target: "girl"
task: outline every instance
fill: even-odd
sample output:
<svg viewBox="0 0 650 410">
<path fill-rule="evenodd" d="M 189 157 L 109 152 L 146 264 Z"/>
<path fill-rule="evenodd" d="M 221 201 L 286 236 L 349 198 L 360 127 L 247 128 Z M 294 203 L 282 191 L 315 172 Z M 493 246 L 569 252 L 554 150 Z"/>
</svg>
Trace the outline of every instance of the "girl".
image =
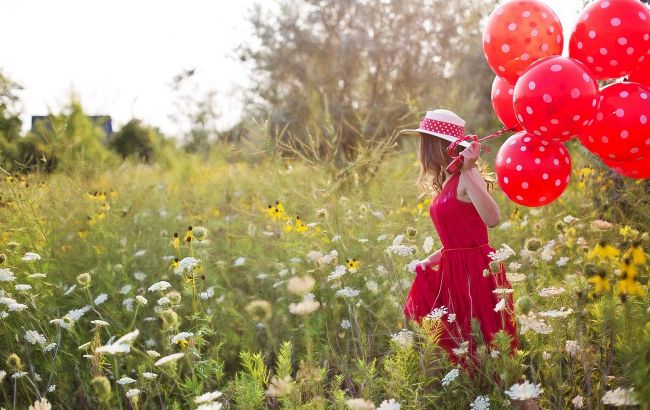
<svg viewBox="0 0 650 410">
<path fill-rule="evenodd" d="M 419 157 L 421 169 L 418 181 L 421 190 L 435 192 L 429 212 L 443 246 L 415 266 L 416 275 L 402 311 L 407 317 L 420 323 L 424 315 L 439 320 L 443 327 L 439 343 L 448 353 L 451 361 L 465 365 L 475 360 L 475 342 L 472 336 L 471 319 L 477 319 L 483 341 L 489 346 L 496 332 L 503 329 L 512 337 L 511 349 L 519 347 L 514 316 L 512 289 L 506 278 L 504 264 L 500 262 L 499 271 L 492 275 L 487 271 L 492 260 L 488 254 L 495 251 L 488 242 L 487 228 L 498 226 L 500 219 L 499 207 L 488 191 L 492 183 L 487 183 L 475 166 L 480 152 L 480 143 L 464 141 L 458 144 L 466 148 L 460 153 L 464 160 L 461 170 L 451 175 L 444 170 L 452 159 L 447 153 L 447 146 L 464 135 L 464 121 L 450 110 L 429 111 L 416 130 L 403 130 L 407 133 L 415 133 L 420 136 Z"/>
</svg>

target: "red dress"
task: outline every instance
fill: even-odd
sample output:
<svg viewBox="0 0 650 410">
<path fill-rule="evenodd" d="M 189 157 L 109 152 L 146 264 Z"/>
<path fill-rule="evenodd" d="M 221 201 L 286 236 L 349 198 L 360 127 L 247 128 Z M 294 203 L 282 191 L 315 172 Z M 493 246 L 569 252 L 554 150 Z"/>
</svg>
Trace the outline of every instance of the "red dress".
<svg viewBox="0 0 650 410">
<path fill-rule="evenodd" d="M 500 269 L 496 276 L 492 274 L 485 277 L 482 272 L 488 268 L 491 260 L 487 253 L 496 250 L 488 244 L 487 226 L 472 203 L 460 200 L 456 197 L 460 172 L 456 172 L 444 185 L 441 191 L 432 202 L 429 211 L 434 224 L 443 246 L 438 267 L 427 266 L 424 270 L 418 265 L 415 270 L 416 275 L 402 311 L 407 317 L 420 323 L 422 318 L 437 308 L 446 308 L 447 313 L 442 316 L 441 322 L 444 326 L 439 344 L 448 352 L 451 362 L 467 364 L 452 351 L 465 341 L 469 342 L 468 353 L 465 357 L 475 358 L 475 344 L 471 335 L 471 317 L 477 318 L 484 342 L 489 345 L 495 332 L 503 328 L 512 336 L 511 353 L 519 346 L 514 315 L 512 292 L 505 297 L 505 308 L 498 312 L 494 310 L 501 297 L 492 292 L 496 287 L 512 289 L 506 278 L 504 263 L 500 263 Z M 455 320 L 451 320 L 449 314 L 455 314 Z"/>
</svg>

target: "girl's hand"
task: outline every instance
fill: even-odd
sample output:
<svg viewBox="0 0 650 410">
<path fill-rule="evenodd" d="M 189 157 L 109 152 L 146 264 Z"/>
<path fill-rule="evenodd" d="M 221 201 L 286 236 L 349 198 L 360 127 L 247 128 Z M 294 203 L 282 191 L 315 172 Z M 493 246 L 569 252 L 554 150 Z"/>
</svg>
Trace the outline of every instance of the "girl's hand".
<svg viewBox="0 0 650 410">
<path fill-rule="evenodd" d="M 460 154 L 463 158 L 463 164 L 461 170 L 471 170 L 474 166 L 475 162 L 476 162 L 480 155 L 481 145 L 478 141 L 472 141 L 469 147 L 465 148 Z"/>
</svg>

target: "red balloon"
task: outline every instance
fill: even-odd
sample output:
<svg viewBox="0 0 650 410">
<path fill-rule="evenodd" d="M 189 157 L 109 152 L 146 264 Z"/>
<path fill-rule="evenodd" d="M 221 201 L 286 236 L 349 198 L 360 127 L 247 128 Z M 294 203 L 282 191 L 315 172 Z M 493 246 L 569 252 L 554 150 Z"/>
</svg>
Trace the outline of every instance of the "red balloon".
<svg viewBox="0 0 650 410">
<path fill-rule="evenodd" d="M 569 56 L 578 59 L 590 68 L 598 80 L 602 80 L 621 77 L 631 72 L 650 55 L 650 11 L 638 0 L 595 0 L 582 10 L 569 42 Z"/>
<path fill-rule="evenodd" d="M 483 51 L 489 65 L 496 75 L 513 84 L 528 66 L 537 60 L 544 57 L 561 54 L 563 49 L 563 33 L 559 18 L 552 9 L 542 2 L 535 0 L 511 0 L 497 7 L 489 16 L 483 34 Z"/>
<path fill-rule="evenodd" d="M 607 161 L 628 162 L 646 156 L 650 156 L 650 89 L 637 83 L 627 82 L 609 84 L 601 90 L 601 99 L 598 112 L 592 125 L 580 136 L 580 140 L 584 146 L 596 155 Z"/>
<path fill-rule="evenodd" d="M 629 81 L 639 83 L 648 87 L 650 87 L 650 58 L 646 58 L 643 62 L 638 65 L 636 69 L 630 73 L 628 77 Z"/>
<path fill-rule="evenodd" d="M 499 77 L 495 77 L 492 85 L 491 98 L 493 108 L 497 116 L 506 128 L 518 130 L 522 129 L 515 115 L 513 105 L 514 86 Z"/>
<path fill-rule="evenodd" d="M 514 94 L 514 110 L 518 120 L 525 130 L 538 136 L 557 142 L 566 141 L 581 134 L 594 118 L 597 110 L 599 93 L 598 84 L 584 65 L 578 61 L 567 57 L 556 56 L 542 59 L 531 65 L 516 83 Z"/>
<path fill-rule="evenodd" d="M 511 135 L 501 146 L 497 154 L 495 168 L 498 184 L 509 199 L 521 205 L 532 207 L 545 205 L 555 200 L 564 192 L 570 180 L 571 170 L 571 161 L 569 153 L 563 143 L 550 141 L 524 131 Z"/>
<path fill-rule="evenodd" d="M 649 156 L 642 159 L 629 162 L 617 162 L 609 161 L 602 159 L 605 164 L 621 175 L 631 178 L 638 179 L 643 179 L 650 178 L 650 156 Z"/>
</svg>

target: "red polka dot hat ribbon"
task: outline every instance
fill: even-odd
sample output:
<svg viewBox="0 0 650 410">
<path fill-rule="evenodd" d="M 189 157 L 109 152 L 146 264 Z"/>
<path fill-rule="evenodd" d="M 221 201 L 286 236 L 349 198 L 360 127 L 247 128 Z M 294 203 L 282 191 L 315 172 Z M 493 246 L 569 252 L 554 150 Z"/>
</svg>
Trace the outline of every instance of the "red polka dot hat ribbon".
<svg viewBox="0 0 650 410">
<path fill-rule="evenodd" d="M 465 121 L 452 111 L 441 109 L 437 109 L 432 111 L 428 111 L 425 116 L 421 121 L 417 129 L 404 130 L 399 133 L 405 133 L 416 134 L 423 133 L 442 138 L 453 143 L 461 138 L 465 135 Z M 469 147 L 469 142 L 460 140 L 459 144 L 465 147 Z"/>
</svg>

